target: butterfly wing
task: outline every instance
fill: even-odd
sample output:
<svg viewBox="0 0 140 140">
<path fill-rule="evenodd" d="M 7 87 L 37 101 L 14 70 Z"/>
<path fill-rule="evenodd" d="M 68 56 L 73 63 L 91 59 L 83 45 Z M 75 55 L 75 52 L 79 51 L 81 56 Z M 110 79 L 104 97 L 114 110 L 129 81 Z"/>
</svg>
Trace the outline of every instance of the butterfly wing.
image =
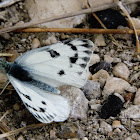
<svg viewBox="0 0 140 140">
<path fill-rule="evenodd" d="M 15 61 L 16 63 L 22 65 L 35 79 L 40 81 L 51 85 L 55 87 L 57 87 L 63 85 L 70 85 L 74 86 L 81 87 L 86 83 L 88 72 L 88 65 L 92 54 L 91 47 L 93 47 L 93 43 L 91 41 L 84 39 L 75 39 L 73 40 L 69 40 L 48 46 L 40 48 L 30 51 L 26 53 Z"/>
<path fill-rule="evenodd" d="M 39 120 L 40 122 L 45 123 L 49 123 L 53 121 L 58 122 L 65 121 L 68 117 L 70 112 L 70 108 L 69 103 L 67 99 L 59 95 L 55 94 L 49 93 L 34 86 L 28 85 L 25 81 L 25 83 L 18 80 L 13 77 L 8 75 L 8 77 L 14 87 L 22 100 L 27 109 L 33 114 L 35 118 Z"/>
</svg>

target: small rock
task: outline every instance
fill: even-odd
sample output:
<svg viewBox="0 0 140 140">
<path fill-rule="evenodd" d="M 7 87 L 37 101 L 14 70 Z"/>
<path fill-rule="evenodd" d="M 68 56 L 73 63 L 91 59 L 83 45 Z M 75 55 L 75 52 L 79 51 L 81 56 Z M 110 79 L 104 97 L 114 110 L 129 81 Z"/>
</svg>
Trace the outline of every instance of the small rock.
<svg viewBox="0 0 140 140">
<path fill-rule="evenodd" d="M 49 45 L 54 44 L 58 42 L 55 36 L 54 35 L 50 35 L 47 39 L 42 41 L 43 43 L 44 44 Z"/>
<path fill-rule="evenodd" d="M 91 109 L 95 111 L 99 111 L 101 109 L 101 105 L 99 104 L 92 104 L 90 101 L 89 105 Z"/>
<path fill-rule="evenodd" d="M 119 128 L 115 128 L 113 132 L 116 133 L 121 133 L 121 130 Z"/>
<path fill-rule="evenodd" d="M 93 99 L 89 101 L 89 105 L 91 109 L 95 111 L 99 111 L 101 109 L 101 105 L 100 102 L 99 102 L 95 99 Z"/>
<path fill-rule="evenodd" d="M 69 140 L 80 140 L 77 138 L 72 138 L 70 139 L 66 139 Z"/>
<path fill-rule="evenodd" d="M 121 62 L 121 59 L 119 58 L 114 57 L 113 59 L 113 63 L 117 63 Z"/>
<path fill-rule="evenodd" d="M 71 107 L 71 111 L 70 118 L 77 120 L 78 119 L 86 119 L 87 117 L 88 105 L 88 101 L 83 92 L 78 88 L 70 86 L 62 86 L 58 88 L 60 89 L 58 90 L 60 90 L 62 95 L 63 95 L 70 100 Z"/>
<path fill-rule="evenodd" d="M 84 93 L 88 100 L 95 99 L 101 95 L 100 87 L 100 83 L 98 82 L 96 82 L 88 80 L 85 86 L 83 87 L 82 88 Z"/>
<path fill-rule="evenodd" d="M 20 110 L 20 105 L 17 103 L 16 102 L 13 106 L 13 109 L 16 111 Z"/>
<path fill-rule="evenodd" d="M 23 136 L 21 135 L 16 139 L 19 140 L 25 140 Z"/>
<path fill-rule="evenodd" d="M 106 81 L 109 76 L 108 72 L 104 70 L 101 70 L 99 71 L 92 76 L 92 81 L 97 82 L 99 82 L 101 87 L 103 88 L 103 87 L 106 82 Z"/>
<path fill-rule="evenodd" d="M 133 118 L 131 119 L 137 119 L 135 120 L 140 121 L 140 120 L 136 118 L 140 118 L 140 105 L 131 105 L 129 108 L 122 111 L 121 112 L 119 117 L 122 118 L 129 119 Z"/>
<path fill-rule="evenodd" d="M 113 74 L 118 77 L 120 78 L 127 79 L 128 79 L 128 78 L 130 74 L 130 72 L 127 66 L 123 63 L 118 63 L 113 69 Z"/>
<path fill-rule="evenodd" d="M 32 40 L 31 49 L 35 49 L 39 47 L 40 43 L 40 41 L 36 38 L 35 38 Z"/>
<path fill-rule="evenodd" d="M 112 126 L 104 121 L 101 121 L 100 126 L 99 130 L 100 129 L 99 131 L 104 134 L 107 134 L 112 131 Z"/>
<path fill-rule="evenodd" d="M 128 137 L 123 140 L 132 140 L 132 138 L 130 137 Z"/>
<path fill-rule="evenodd" d="M 90 66 L 99 62 L 100 62 L 100 58 L 99 55 L 95 54 L 93 54 L 91 59 L 90 62 L 89 66 Z"/>
<path fill-rule="evenodd" d="M 111 94 L 112 93 L 117 92 L 118 93 L 122 93 L 126 90 L 131 92 L 132 89 L 131 88 L 130 84 L 124 80 L 120 78 L 112 77 L 108 77 L 102 93 L 105 97 L 107 94 L 107 96 Z"/>
<path fill-rule="evenodd" d="M 13 56 L 7 57 L 7 61 L 9 62 L 13 62 L 18 56 L 19 58 L 19 53 L 17 51 L 13 50 L 9 50 L 5 52 L 8 53 L 13 54 Z"/>
<path fill-rule="evenodd" d="M 139 76 L 140 76 L 140 72 L 133 74 L 130 79 L 130 82 L 133 82 L 134 80 L 138 80 Z"/>
<path fill-rule="evenodd" d="M 7 33 L 2 33 L 4 34 L 0 34 L 0 36 L 6 40 L 10 40 L 11 38 L 11 36 Z"/>
<path fill-rule="evenodd" d="M 124 101 L 123 97 L 120 95 L 117 94 L 119 93 L 116 93 L 112 95 L 109 95 L 108 99 L 107 99 L 102 107 L 100 113 L 99 111 L 99 116 L 104 119 L 106 119 L 110 117 L 110 116 L 115 117 L 118 115 L 123 107 Z"/>
<path fill-rule="evenodd" d="M 94 37 L 94 41 L 92 42 L 94 42 L 96 46 L 106 46 L 105 40 L 103 34 L 95 34 Z"/>
<path fill-rule="evenodd" d="M 91 68 L 89 69 L 92 74 L 94 74 L 98 72 L 98 71 L 102 69 L 108 71 L 109 71 L 111 67 L 111 63 L 103 61 L 104 62 L 100 62 L 89 67 Z"/>
<path fill-rule="evenodd" d="M 133 69 L 134 71 L 138 71 L 138 66 L 134 66 Z"/>
<path fill-rule="evenodd" d="M 113 58 L 112 57 L 108 55 L 104 55 L 104 61 L 110 63 L 114 62 L 113 61 Z"/>
<path fill-rule="evenodd" d="M 76 138 L 80 138 L 78 139 L 85 137 L 85 133 L 78 124 L 74 123 L 65 123 L 67 124 L 62 124 L 60 129 L 57 129 L 57 134 L 56 132 L 57 137 L 61 138 L 61 139 Z"/>
<path fill-rule="evenodd" d="M 85 137 L 81 140 L 89 140 L 87 139 L 89 138 Z"/>
<path fill-rule="evenodd" d="M 127 101 L 131 101 L 130 102 L 133 100 L 134 96 L 134 94 L 133 93 L 128 93 L 124 95 L 124 99 Z"/>
<path fill-rule="evenodd" d="M 56 137 L 56 131 L 54 130 L 50 130 L 50 140 L 54 140 Z"/>
<path fill-rule="evenodd" d="M 139 105 L 140 103 L 140 88 L 139 88 L 135 95 L 134 99 L 134 103 L 135 105 Z"/>
<path fill-rule="evenodd" d="M 113 130 L 115 128 L 121 128 L 121 122 L 117 120 L 113 121 L 113 125 L 112 123 Z"/>
<path fill-rule="evenodd" d="M 140 135 L 137 133 L 133 133 L 131 137 L 132 137 L 133 140 L 140 140 Z"/>
</svg>

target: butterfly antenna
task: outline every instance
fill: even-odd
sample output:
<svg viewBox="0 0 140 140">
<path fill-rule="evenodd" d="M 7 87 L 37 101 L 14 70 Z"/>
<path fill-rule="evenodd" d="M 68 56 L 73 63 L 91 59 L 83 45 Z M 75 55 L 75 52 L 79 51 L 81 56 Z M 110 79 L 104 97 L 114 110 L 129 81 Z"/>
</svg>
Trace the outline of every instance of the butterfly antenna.
<svg viewBox="0 0 140 140">
<path fill-rule="evenodd" d="M 9 85 L 10 81 L 8 81 L 0 93 L 1 96 L 2 94 L 5 90 L 8 85 Z"/>
</svg>

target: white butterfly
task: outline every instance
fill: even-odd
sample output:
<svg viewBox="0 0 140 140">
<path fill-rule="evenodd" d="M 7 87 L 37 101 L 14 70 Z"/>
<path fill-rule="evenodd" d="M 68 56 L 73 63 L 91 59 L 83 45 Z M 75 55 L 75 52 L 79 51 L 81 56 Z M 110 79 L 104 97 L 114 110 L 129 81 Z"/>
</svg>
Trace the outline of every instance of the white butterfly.
<svg viewBox="0 0 140 140">
<path fill-rule="evenodd" d="M 93 43 L 89 40 L 83 39 L 75 39 L 73 40 L 66 40 L 62 42 L 48 46 L 32 50 L 17 58 L 13 63 L 5 62 L 1 62 L 1 64 L 4 68 L 10 81 L 16 90 L 22 100 L 24 104 L 27 108 L 35 117 L 37 119 L 41 122 L 45 123 L 49 123 L 53 121 L 58 122 L 65 121 L 69 117 L 70 111 L 70 107 L 69 102 L 66 98 L 59 95 L 60 91 L 56 87 L 64 85 L 70 85 L 75 86 L 80 88 L 86 83 L 88 75 L 88 66 L 92 53 L 91 47 L 93 47 Z"/>
</svg>

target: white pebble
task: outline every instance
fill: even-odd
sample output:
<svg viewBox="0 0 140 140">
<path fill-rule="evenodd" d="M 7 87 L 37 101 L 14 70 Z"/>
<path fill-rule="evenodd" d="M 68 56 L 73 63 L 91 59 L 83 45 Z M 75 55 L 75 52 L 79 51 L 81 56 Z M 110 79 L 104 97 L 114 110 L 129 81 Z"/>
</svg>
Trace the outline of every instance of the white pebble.
<svg viewBox="0 0 140 140">
<path fill-rule="evenodd" d="M 36 38 L 34 38 L 31 45 L 31 48 L 34 49 L 38 48 L 40 44 L 40 41 Z"/>
<path fill-rule="evenodd" d="M 118 63 L 113 69 L 113 74 L 117 77 L 119 77 L 124 79 L 128 79 L 128 78 L 130 74 L 130 72 L 127 66 L 123 63 Z"/>
<path fill-rule="evenodd" d="M 113 58 L 112 57 L 108 55 L 104 55 L 104 61 L 107 62 L 112 63 L 113 62 Z"/>
<path fill-rule="evenodd" d="M 100 58 L 99 55 L 95 54 L 93 54 L 92 58 L 91 58 L 89 66 L 90 66 L 99 62 L 100 62 Z"/>
<path fill-rule="evenodd" d="M 94 41 L 95 45 L 100 46 L 106 46 L 105 40 L 103 35 L 101 34 L 95 34 L 94 37 Z"/>
</svg>

